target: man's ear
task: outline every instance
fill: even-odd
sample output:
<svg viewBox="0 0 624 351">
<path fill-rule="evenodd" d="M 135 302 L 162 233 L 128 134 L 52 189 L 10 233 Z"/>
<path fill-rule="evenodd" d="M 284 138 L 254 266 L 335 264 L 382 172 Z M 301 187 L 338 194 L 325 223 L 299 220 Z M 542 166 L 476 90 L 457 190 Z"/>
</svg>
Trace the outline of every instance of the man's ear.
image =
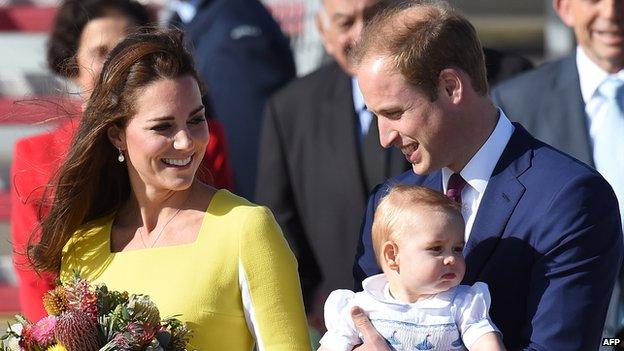
<svg viewBox="0 0 624 351">
<path fill-rule="evenodd" d="M 464 82 L 460 73 L 457 69 L 451 68 L 446 68 L 440 72 L 438 79 L 438 95 L 448 100 L 453 104 L 457 104 L 461 101 L 463 94 L 464 86 Z"/>
<path fill-rule="evenodd" d="M 109 127 L 107 131 L 107 135 L 109 139 L 109 140 L 113 145 L 115 147 L 120 150 L 126 150 L 125 131 L 117 126 L 113 125 L 114 126 Z"/>
<path fill-rule="evenodd" d="M 333 46 L 331 45 L 331 41 L 327 40 L 327 35 L 329 35 L 327 32 L 329 25 L 329 20 L 326 13 L 324 8 L 321 8 L 315 15 L 315 23 L 320 36 L 322 42 L 326 52 L 331 55 L 333 54 Z"/>
<path fill-rule="evenodd" d="M 574 17 L 571 10 L 570 1 L 572 0 L 552 0 L 553 8 L 560 18 L 568 27 L 572 27 L 574 24 Z"/>
<path fill-rule="evenodd" d="M 382 246 L 382 258 L 388 268 L 395 271 L 399 272 L 399 249 L 397 244 L 393 241 L 386 241 Z"/>
</svg>

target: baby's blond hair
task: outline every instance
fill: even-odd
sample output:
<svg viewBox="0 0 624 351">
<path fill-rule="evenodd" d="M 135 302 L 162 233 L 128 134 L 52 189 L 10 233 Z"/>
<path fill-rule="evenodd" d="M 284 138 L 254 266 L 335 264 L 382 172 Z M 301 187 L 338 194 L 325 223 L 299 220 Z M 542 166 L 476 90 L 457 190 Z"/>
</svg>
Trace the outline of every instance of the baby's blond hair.
<svg viewBox="0 0 624 351">
<path fill-rule="evenodd" d="M 381 267 L 381 247 L 387 240 L 396 240 L 398 229 L 405 223 L 405 219 L 414 214 L 420 210 L 431 210 L 443 212 L 459 218 L 463 222 L 463 218 L 461 212 L 461 205 L 443 194 L 433 190 L 419 186 L 401 185 L 395 185 L 390 188 L 387 193 L 380 202 L 375 212 L 372 228 L 372 240 L 374 252 L 378 262 Z"/>
</svg>

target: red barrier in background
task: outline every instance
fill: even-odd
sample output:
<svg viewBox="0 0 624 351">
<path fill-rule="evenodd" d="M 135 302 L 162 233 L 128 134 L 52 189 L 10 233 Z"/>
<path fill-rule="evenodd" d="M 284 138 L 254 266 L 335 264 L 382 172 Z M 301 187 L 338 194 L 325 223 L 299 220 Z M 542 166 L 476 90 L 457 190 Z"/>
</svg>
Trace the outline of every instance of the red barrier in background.
<svg viewBox="0 0 624 351">
<path fill-rule="evenodd" d="M 13 6 L 0 7 L 0 31 L 6 31 L 29 32 L 47 32 L 52 26 L 57 9 L 57 7 L 53 6 L 18 5 L 11 5 Z"/>
</svg>

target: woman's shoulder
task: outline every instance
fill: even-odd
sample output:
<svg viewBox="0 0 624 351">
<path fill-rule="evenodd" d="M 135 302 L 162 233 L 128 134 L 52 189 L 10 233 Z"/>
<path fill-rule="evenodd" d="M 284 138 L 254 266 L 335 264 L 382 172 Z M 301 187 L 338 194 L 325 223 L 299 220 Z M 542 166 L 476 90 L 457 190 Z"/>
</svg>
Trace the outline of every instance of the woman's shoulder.
<svg viewBox="0 0 624 351">
<path fill-rule="evenodd" d="M 64 281 L 73 275 L 74 270 L 78 269 L 83 277 L 89 280 L 94 279 L 99 273 L 98 269 L 105 267 L 103 263 L 110 255 L 110 243 L 109 236 L 114 214 L 112 213 L 83 224 L 75 231 L 69 240 L 65 245 L 62 252 L 60 279 Z"/>
<path fill-rule="evenodd" d="M 88 250 L 97 245 L 101 244 L 100 241 L 104 240 L 108 240 L 106 229 L 110 227 L 114 218 L 114 213 L 110 213 L 103 216 L 80 225 L 74 232 L 65 246 L 62 253 L 65 254 L 71 250 L 75 250 L 79 248 L 82 250 Z"/>
<path fill-rule="evenodd" d="M 208 208 L 208 212 L 219 216 L 225 219 L 240 221 L 241 219 L 250 220 L 260 220 L 267 217 L 273 218 L 269 209 L 263 206 L 256 204 L 225 189 L 219 189 L 214 195 Z"/>
</svg>

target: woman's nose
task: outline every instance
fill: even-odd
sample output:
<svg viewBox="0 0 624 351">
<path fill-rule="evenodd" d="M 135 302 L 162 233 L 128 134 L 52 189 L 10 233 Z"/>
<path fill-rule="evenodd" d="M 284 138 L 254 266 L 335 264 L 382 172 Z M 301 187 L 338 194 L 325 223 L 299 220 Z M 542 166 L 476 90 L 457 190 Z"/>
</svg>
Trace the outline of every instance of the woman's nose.
<svg viewBox="0 0 624 351">
<path fill-rule="evenodd" d="M 173 145 L 175 149 L 184 150 L 190 149 L 193 145 L 193 142 L 192 137 L 188 130 L 185 129 L 183 130 L 178 131 L 174 137 L 174 143 Z"/>
</svg>

